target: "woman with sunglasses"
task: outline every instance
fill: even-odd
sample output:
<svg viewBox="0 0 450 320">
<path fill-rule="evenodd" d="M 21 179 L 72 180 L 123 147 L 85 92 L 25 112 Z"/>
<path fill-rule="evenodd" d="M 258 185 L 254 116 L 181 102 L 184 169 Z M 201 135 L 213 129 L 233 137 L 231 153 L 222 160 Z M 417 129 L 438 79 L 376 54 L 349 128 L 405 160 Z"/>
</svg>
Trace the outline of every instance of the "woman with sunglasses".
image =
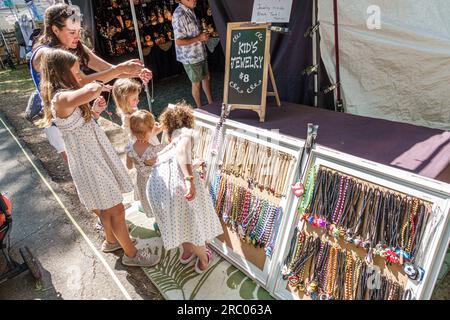
<svg viewBox="0 0 450 320">
<path fill-rule="evenodd" d="M 108 82 L 116 78 L 127 78 L 140 77 L 145 84 L 151 79 L 152 75 L 151 71 L 145 68 L 139 59 L 132 59 L 116 65 L 109 64 L 95 54 L 80 41 L 81 21 L 82 16 L 77 6 L 62 4 L 51 5 L 45 12 L 44 25 L 43 32 L 36 41 L 33 47 L 33 52 L 30 61 L 30 70 L 35 84 L 38 91 L 40 91 L 40 64 L 41 58 L 44 52 L 53 48 L 60 48 L 68 50 L 78 56 L 81 67 L 93 69 L 96 73 L 85 75 L 82 70 L 79 71 L 80 83 L 82 85 L 95 81 Z M 64 144 L 61 134 L 57 127 L 53 125 L 45 130 L 48 139 L 50 143 L 57 151 L 67 161 Z"/>
</svg>

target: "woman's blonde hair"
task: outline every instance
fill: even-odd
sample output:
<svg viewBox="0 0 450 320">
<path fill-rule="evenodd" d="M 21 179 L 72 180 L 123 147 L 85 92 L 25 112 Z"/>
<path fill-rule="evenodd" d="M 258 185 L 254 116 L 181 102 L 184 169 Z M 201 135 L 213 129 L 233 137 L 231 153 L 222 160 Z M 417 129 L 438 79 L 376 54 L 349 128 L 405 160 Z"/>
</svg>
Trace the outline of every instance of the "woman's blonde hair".
<svg viewBox="0 0 450 320">
<path fill-rule="evenodd" d="M 112 93 L 114 101 L 116 105 L 116 112 L 119 114 L 128 114 L 132 112 L 128 99 L 129 95 L 135 93 L 140 93 L 142 88 L 141 84 L 137 81 L 132 79 L 125 78 L 123 79 L 117 79 L 113 86 Z"/>
<path fill-rule="evenodd" d="M 194 128 L 194 119 L 193 110 L 191 106 L 184 102 L 180 102 L 174 106 L 170 106 L 166 108 L 159 118 L 161 124 L 163 128 L 168 134 L 170 136 L 172 136 L 172 133 L 176 130 L 184 127 L 189 128 Z"/>
<path fill-rule="evenodd" d="M 51 125 L 52 118 L 51 107 L 51 102 L 54 96 L 58 91 L 67 90 L 75 90 L 80 88 L 80 85 L 70 70 L 78 60 L 77 56 L 63 49 L 49 49 L 44 52 L 41 61 L 41 74 L 40 91 L 44 106 L 44 118 L 38 122 L 38 125 L 42 127 L 47 127 Z M 90 122 L 92 118 L 90 105 L 86 104 L 78 107 L 82 110 L 82 115 L 86 122 Z"/>
<path fill-rule="evenodd" d="M 152 113 L 146 110 L 138 110 L 131 114 L 130 119 L 130 130 L 133 135 L 138 139 L 144 139 L 147 133 L 152 130 L 155 124 L 155 119 Z"/>
</svg>

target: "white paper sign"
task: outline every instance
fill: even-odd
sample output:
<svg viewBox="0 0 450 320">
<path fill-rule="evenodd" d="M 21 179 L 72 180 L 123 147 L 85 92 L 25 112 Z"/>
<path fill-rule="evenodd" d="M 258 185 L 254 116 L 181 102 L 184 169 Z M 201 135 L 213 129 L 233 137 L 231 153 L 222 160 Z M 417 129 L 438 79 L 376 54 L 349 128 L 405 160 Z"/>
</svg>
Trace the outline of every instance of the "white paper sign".
<svg viewBox="0 0 450 320">
<path fill-rule="evenodd" d="M 276 23 L 288 23 L 290 17 L 292 5 L 292 0 L 254 0 L 253 10 L 252 17 L 252 22 L 263 23 L 267 22 Z"/>
</svg>

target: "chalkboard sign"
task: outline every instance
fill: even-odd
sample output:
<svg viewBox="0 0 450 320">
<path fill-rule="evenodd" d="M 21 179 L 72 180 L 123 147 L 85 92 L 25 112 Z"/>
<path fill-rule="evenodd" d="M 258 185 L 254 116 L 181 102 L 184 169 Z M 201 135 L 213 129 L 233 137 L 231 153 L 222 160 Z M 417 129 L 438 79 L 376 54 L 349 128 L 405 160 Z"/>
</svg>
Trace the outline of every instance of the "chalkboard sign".
<svg viewBox="0 0 450 320">
<path fill-rule="evenodd" d="M 269 52 L 270 40 L 270 31 L 267 29 L 270 24 L 236 23 L 229 23 L 227 33 L 226 60 L 226 65 L 224 87 L 224 103 L 232 105 L 232 109 L 250 109 L 256 111 L 260 117 L 260 121 L 264 121 L 267 90 L 268 68 L 270 60 Z"/>
</svg>

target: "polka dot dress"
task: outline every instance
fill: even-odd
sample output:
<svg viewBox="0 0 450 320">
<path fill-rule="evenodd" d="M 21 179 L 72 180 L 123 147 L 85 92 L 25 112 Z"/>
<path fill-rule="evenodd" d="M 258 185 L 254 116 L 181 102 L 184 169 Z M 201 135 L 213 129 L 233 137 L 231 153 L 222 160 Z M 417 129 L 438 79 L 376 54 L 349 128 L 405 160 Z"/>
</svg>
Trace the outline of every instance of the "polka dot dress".
<svg viewBox="0 0 450 320">
<path fill-rule="evenodd" d="M 196 195 L 194 201 L 187 201 L 184 196 L 185 192 L 185 187 L 184 176 L 178 163 L 177 158 L 177 145 L 181 139 L 187 138 L 190 139 L 195 135 L 193 129 L 183 128 L 173 132 L 172 137 L 172 142 L 158 154 L 158 159 L 151 172 L 147 185 L 147 195 L 152 209 L 161 232 L 161 236 L 166 250 L 176 248 L 184 242 L 189 242 L 197 246 L 201 246 L 223 233 L 222 227 L 213 207 L 212 201 L 198 173 L 194 171 L 194 181 L 196 189 Z"/>
<path fill-rule="evenodd" d="M 128 156 L 134 160 L 134 164 L 136 168 L 136 182 L 134 190 L 134 196 L 135 200 L 139 200 L 146 215 L 150 218 L 154 217 L 153 213 L 148 201 L 146 193 L 146 187 L 148 179 L 153 167 L 147 166 L 144 163 L 145 161 L 150 159 L 157 158 L 157 153 L 162 150 L 164 146 L 161 144 L 155 146 L 151 144 L 140 157 L 134 149 L 131 143 L 127 148 L 126 152 Z"/>
<path fill-rule="evenodd" d="M 85 205 L 88 210 L 92 210 L 96 209 L 103 210 L 111 208 L 123 201 L 122 193 L 127 193 L 133 191 L 133 185 L 127 171 L 103 130 L 92 120 L 86 124 L 80 108 L 76 108 L 74 112 L 67 118 L 58 118 L 54 109 L 52 100 L 51 110 L 56 124 L 61 131 L 66 147 L 69 169 L 78 193 L 81 202 Z"/>
</svg>

